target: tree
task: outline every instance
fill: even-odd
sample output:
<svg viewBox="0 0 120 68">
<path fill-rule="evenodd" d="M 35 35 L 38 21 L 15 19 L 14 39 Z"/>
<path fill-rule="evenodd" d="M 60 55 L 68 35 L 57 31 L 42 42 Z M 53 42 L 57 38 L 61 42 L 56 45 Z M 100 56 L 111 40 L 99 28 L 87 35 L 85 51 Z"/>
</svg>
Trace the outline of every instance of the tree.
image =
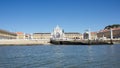
<svg viewBox="0 0 120 68">
<path fill-rule="evenodd" d="M 114 25 L 109 25 L 104 28 L 105 29 L 117 28 L 119 28 L 120 26 L 120 24 L 112 24 Z"/>
</svg>

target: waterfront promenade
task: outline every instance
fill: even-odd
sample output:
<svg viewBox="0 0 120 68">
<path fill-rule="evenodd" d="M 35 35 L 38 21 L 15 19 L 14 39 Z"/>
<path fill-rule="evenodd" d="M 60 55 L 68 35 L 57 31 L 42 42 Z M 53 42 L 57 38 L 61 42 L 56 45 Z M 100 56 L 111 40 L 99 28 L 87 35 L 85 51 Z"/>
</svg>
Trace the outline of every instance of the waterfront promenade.
<svg viewBox="0 0 120 68">
<path fill-rule="evenodd" d="M 0 46 L 2 46 L 2 45 L 50 45 L 51 43 L 50 43 L 50 39 L 10 39 L 9 41 L 8 39 L 3 39 L 3 40 L 0 40 Z M 83 43 L 87 43 L 88 42 L 88 40 L 74 40 L 74 39 L 71 39 L 66 41 L 73 41 L 73 42 L 83 42 Z M 112 40 L 113 44 L 120 44 L 120 39 L 114 39 Z M 110 39 L 107 39 L 107 40 L 101 40 L 101 41 L 104 41 L 108 43 L 110 43 Z M 91 44 L 92 42 L 96 42 L 97 40 L 89 40 L 89 41 L 91 41 Z M 100 40 L 99 41 L 100 41 Z M 71 44 L 72 45 L 72 44 Z"/>
<path fill-rule="evenodd" d="M 37 40 L 31 39 L 33 40 L 25 39 L 13 39 L 11 40 L 0 40 L 0 45 L 41 45 L 39 44 L 44 45 L 42 44 L 47 45 L 51 44 L 48 42 L 51 40 L 47 39 L 42 40 L 42 39 Z"/>
</svg>

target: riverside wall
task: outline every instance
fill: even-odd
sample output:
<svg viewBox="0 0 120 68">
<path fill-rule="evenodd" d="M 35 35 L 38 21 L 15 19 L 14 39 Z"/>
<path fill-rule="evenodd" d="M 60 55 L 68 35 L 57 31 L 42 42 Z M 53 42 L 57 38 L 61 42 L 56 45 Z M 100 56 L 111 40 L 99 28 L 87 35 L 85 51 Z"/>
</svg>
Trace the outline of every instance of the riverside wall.
<svg viewBox="0 0 120 68">
<path fill-rule="evenodd" d="M 44 45 L 49 45 L 50 43 L 49 44 L 50 40 L 49 39 L 41 40 L 42 39 L 38 40 L 35 40 L 31 39 L 33 40 L 25 39 L 14 39 L 10 40 L 0 40 L 0 45 L 41 45 L 39 44 L 43 45 L 46 44 Z"/>
<path fill-rule="evenodd" d="M 110 43 L 112 40 L 113 44 L 120 44 L 120 39 L 115 39 L 111 40 L 108 40 L 106 41 Z"/>
<path fill-rule="evenodd" d="M 6 39 L 2 39 L 1 41 L 0 39 L 0 46 L 3 45 L 50 45 L 51 43 L 50 44 L 50 39 L 9 39 L 11 40 Z M 120 39 L 114 39 L 113 41 L 112 39 L 113 44 L 120 44 Z M 80 41 L 85 42 L 89 40 L 72 40 L 75 41 Z M 110 41 L 112 40 L 102 40 L 107 42 L 110 43 L 112 42 Z M 91 40 L 91 43 L 93 41 L 94 42 L 97 40 Z"/>
</svg>

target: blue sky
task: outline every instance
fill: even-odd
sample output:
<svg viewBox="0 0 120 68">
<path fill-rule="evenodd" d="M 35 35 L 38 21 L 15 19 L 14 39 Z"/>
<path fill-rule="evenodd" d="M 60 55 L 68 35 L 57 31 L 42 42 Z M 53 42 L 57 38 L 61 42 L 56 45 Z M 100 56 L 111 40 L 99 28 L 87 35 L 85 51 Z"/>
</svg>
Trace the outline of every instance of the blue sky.
<svg viewBox="0 0 120 68">
<path fill-rule="evenodd" d="M 86 29 L 90 28 L 92 32 L 93 31 L 97 31 L 103 29 L 105 26 L 113 24 L 120 24 L 120 0 L 0 0 L 0 29 L 4 29 L 9 31 L 18 32 L 32 33 L 37 32 L 51 32 L 56 25 L 58 25 L 63 28 L 65 32 L 78 32 L 83 33 Z"/>
</svg>

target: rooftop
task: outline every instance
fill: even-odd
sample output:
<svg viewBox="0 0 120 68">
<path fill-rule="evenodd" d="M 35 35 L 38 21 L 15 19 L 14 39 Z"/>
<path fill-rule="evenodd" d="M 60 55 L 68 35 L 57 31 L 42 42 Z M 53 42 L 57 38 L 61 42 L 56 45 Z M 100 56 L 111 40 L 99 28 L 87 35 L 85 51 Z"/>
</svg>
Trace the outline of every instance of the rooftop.
<svg viewBox="0 0 120 68">
<path fill-rule="evenodd" d="M 7 31 L 5 30 L 0 29 L 0 32 L 9 34 L 17 36 L 16 35 L 16 33 Z"/>
</svg>

